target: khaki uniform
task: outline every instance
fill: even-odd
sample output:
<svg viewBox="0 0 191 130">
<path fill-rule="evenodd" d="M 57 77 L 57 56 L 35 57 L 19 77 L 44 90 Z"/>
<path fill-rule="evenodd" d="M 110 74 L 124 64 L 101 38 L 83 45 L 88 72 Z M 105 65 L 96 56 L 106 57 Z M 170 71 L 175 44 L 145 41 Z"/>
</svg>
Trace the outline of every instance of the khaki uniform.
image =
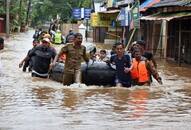
<svg viewBox="0 0 191 130">
<path fill-rule="evenodd" d="M 89 61 L 89 59 L 86 54 L 86 50 L 85 46 L 81 45 L 80 47 L 73 46 L 75 45 L 73 43 L 69 43 L 67 44 L 61 49 L 60 54 L 64 53 L 66 54 L 66 58 L 64 70 L 63 84 L 65 85 L 69 85 L 75 82 L 79 82 L 81 81 L 80 76 L 81 78 L 81 63 L 83 59 L 87 62 Z"/>
</svg>

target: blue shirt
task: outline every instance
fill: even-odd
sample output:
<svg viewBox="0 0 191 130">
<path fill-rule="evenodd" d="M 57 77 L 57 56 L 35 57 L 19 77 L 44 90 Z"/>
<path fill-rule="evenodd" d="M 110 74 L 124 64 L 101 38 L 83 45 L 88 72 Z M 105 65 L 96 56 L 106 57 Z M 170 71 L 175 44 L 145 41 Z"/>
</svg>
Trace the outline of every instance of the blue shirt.
<svg viewBox="0 0 191 130">
<path fill-rule="evenodd" d="M 126 67 L 130 68 L 131 64 L 130 57 L 128 54 L 126 54 L 120 59 L 118 58 L 116 54 L 114 55 L 112 55 L 110 59 L 110 61 L 111 63 L 116 65 L 116 79 L 117 83 L 121 83 L 123 86 L 127 86 L 130 87 L 131 85 L 131 80 L 130 71 L 129 73 L 125 73 L 124 71 L 124 67 Z"/>
</svg>

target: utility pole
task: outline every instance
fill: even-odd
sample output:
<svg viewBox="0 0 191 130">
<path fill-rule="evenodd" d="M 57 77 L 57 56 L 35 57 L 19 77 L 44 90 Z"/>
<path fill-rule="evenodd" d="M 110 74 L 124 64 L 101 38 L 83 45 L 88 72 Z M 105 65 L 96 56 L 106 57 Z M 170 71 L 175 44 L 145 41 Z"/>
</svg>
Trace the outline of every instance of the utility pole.
<svg viewBox="0 0 191 130">
<path fill-rule="evenodd" d="M 31 0 L 28 0 L 28 4 L 27 11 L 26 22 L 25 20 L 26 24 L 25 22 L 26 26 L 28 26 L 29 14 L 30 14 L 31 4 Z"/>
<path fill-rule="evenodd" d="M 10 32 L 10 16 L 9 12 L 10 6 L 10 0 L 6 0 L 6 37 L 9 38 Z"/>
</svg>

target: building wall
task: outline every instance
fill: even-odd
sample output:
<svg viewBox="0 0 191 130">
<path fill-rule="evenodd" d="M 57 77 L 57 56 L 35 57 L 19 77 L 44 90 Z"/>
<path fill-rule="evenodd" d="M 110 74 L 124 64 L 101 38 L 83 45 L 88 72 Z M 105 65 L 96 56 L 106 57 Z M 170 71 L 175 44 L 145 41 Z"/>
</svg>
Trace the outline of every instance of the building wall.
<svg viewBox="0 0 191 130">
<path fill-rule="evenodd" d="M 191 28 L 190 24 L 191 22 L 191 18 L 187 18 L 189 19 L 185 19 L 173 20 L 169 22 L 168 42 L 167 49 L 167 57 L 176 61 L 178 61 L 179 57 L 178 53 L 179 51 L 179 33 L 180 31 L 179 26 L 180 28 L 179 24 L 181 24 L 181 44 L 180 48 L 181 52 L 180 51 L 181 57 L 181 62 L 182 62 L 186 63 L 191 64 Z"/>
</svg>

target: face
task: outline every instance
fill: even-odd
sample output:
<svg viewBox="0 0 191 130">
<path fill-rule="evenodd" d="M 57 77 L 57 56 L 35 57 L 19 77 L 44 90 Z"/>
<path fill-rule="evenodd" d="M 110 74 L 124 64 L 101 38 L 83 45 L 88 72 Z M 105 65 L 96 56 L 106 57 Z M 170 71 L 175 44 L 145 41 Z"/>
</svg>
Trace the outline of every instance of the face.
<svg viewBox="0 0 191 130">
<path fill-rule="evenodd" d="M 138 47 L 143 55 L 144 50 L 144 46 L 137 44 L 136 43 L 137 49 Z"/>
<path fill-rule="evenodd" d="M 83 37 L 82 39 L 82 36 L 77 36 L 75 39 L 75 44 L 77 45 L 81 45 Z"/>
<path fill-rule="evenodd" d="M 50 43 L 45 41 L 42 41 L 42 45 L 49 47 L 50 45 Z"/>
<path fill-rule="evenodd" d="M 122 56 L 124 54 L 125 50 L 123 46 L 124 45 L 117 45 L 115 51 L 116 49 L 116 53 L 118 56 Z"/>
<path fill-rule="evenodd" d="M 100 58 L 105 58 L 106 56 L 107 55 L 103 52 L 100 52 Z"/>
<path fill-rule="evenodd" d="M 141 55 L 140 51 L 138 51 L 134 53 L 134 56 L 136 60 L 140 60 L 141 59 Z"/>
<path fill-rule="evenodd" d="M 74 36 L 72 38 L 71 36 L 68 40 L 70 44 L 71 43 L 74 42 L 74 38 L 75 40 Z"/>
<path fill-rule="evenodd" d="M 38 41 L 34 41 L 33 44 L 34 47 L 38 45 L 40 43 Z"/>
</svg>

